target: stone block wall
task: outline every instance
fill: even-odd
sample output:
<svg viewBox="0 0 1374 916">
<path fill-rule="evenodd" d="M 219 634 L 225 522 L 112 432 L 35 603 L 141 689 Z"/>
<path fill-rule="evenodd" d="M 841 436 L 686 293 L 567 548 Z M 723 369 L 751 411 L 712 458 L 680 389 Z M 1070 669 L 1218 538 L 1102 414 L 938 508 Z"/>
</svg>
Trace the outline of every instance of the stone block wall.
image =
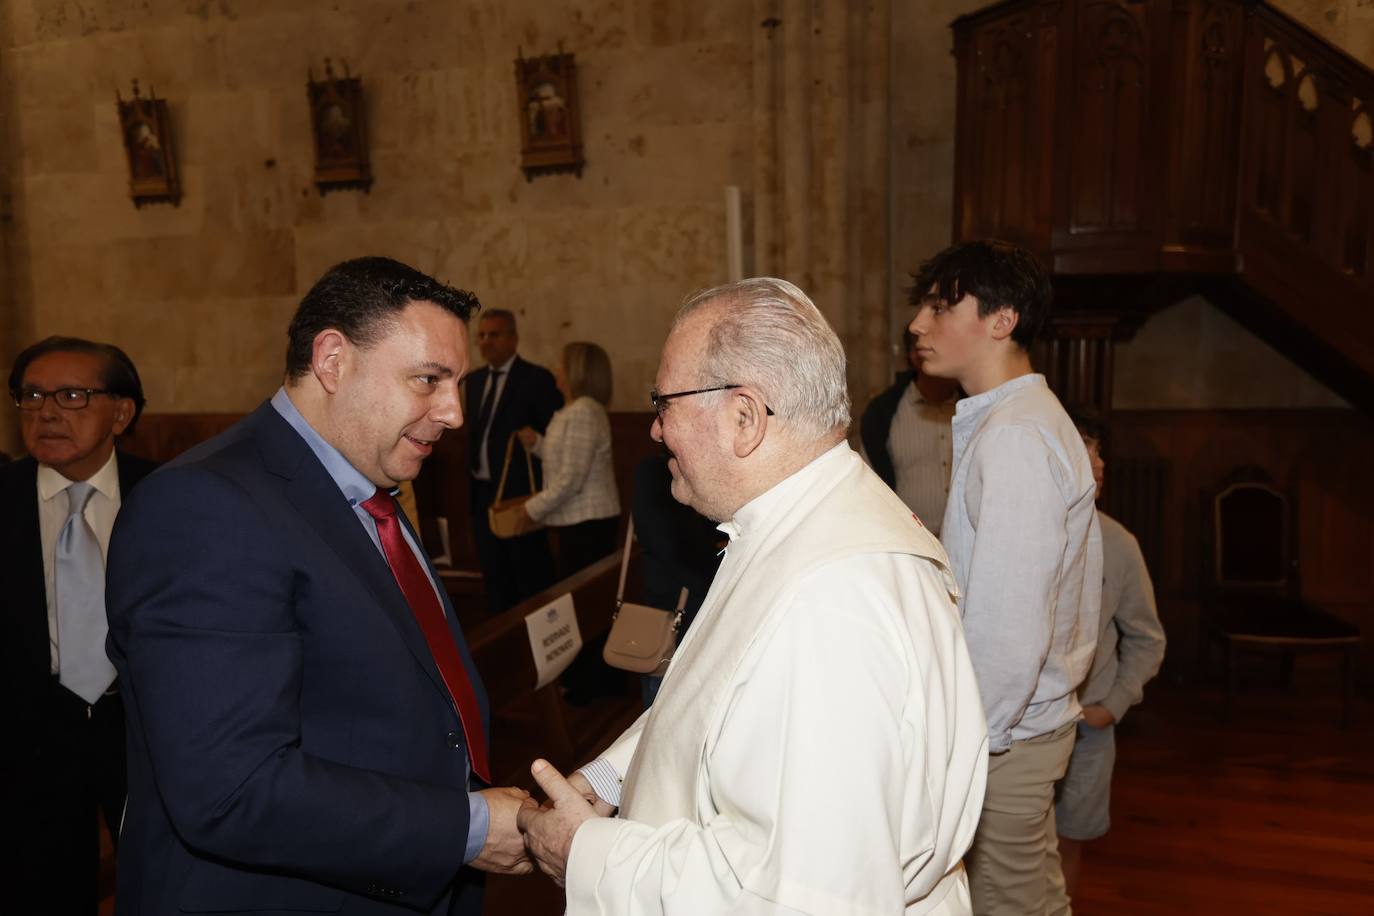
<svg viewBox="0 0 1374 916">
<path fill-rule="evenodd" d="M 616 365 L 616 408 L 643 407 L 668 321 L 685 292 L 726 279 L 724 186 L 750 186 L 753 9 L 730 0 L 555 2 L 519 0 L 372 2 L 289 0 L 16 0 L 6 5 L 0 68 L 6 128 L 3 165 L 10 191 L 8 311 L 2 357 L 41 335 L 66 333 L 110 340 L 127 349 L 142 371 L 152 411 L 242 411 L 253 407 L 279 384 L 287 321 L 300 297 L 329 264 L 361 254 L 388 254 L 476 292 L 487 306 L 510 308 L 520 317 L 523 353 L 549 364 L 567 339 L 590 339 L 606 345 Z M 586 163 L 582 178 L 560 174 L 527 181 L 519 168 L 519 112 L 513 64 L 517 54 L 553 53 L 560 44 L 577 55 Z M 374 183 L 370 191 L 316 191 L 306 91 L 307 67 L 319 75 L 327 56 L 363 79 Z M 180 205 L 133 206 L 115 106 L 116 90 L 128 98 L 133 78 L 169 102 L 184 190 Z M 6 417 L 0 448 L 17 447 L 12 417 Z"/>
</svg>

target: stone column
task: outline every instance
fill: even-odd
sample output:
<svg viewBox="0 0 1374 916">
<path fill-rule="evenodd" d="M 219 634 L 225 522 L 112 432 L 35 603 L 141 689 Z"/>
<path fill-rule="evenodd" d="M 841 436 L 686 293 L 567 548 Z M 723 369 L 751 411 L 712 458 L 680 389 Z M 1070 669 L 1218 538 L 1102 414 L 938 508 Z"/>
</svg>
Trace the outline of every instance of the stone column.
<svg viewBox="0 0 1374 916">
<path fill-rule="evenodd" d="M 890 9 L 888 0 L 856 5 L 840 0 L 755 0 L 757 28 L 754 61 L 754 273 L 791 279 L 810 294 L 840 336 L 849 358 L 849 387 L 860 407 L 868 392 L 884 385 L 889 374 L 888 336 L 889 240 L 888 68 Z"/>
<path fill-rule="evenodd" d="M 15 81 L 9 77 L 10 68 L 0 68 L 6 76 L 0 96 L 0 360 L 1 374 L 6 380 L 14 357 L 27 340 L 21 340 L 25 331 L 17 313 L 14 289 L 16 278 L 11 266 L 12 250 L 16 244 L 11 193 L 11 164 L 17 154 L 18 139 L 15 135 L 12 113 L 15 109 L 16 97 Z M 7 389 L 0 410 L 0 450 L 15 458 L 22 449 L 16 409 L 11 405 Z M 0 55 L 9 53 L 13 46 L 10 15 L 0 16 Z"/>
</svg>

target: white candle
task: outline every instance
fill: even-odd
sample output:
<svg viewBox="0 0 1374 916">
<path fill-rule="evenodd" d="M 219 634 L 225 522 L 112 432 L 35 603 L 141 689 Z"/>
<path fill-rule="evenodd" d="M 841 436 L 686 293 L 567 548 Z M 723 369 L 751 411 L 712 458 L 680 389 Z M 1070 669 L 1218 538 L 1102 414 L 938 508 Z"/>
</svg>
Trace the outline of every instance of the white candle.
<svg viewBox="0 0 1374 916">
<path fill-rule="evenodd" d="M 733 282 L 744 279 L 743 264 L 743 248 L 741 218 L 741 192 L 738 186 L 731 185 L 725 187 L 726 240 L 727 268 L 727 280 Z"/>
</svg>

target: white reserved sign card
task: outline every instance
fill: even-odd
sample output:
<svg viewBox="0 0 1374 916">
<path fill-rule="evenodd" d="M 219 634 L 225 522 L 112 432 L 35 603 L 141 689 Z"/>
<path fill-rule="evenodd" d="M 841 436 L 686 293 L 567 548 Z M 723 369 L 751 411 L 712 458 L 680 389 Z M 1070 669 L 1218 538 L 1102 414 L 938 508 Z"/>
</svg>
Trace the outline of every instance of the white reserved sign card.
<svg viewBox="0 0 1374 916">
<path fill-rule="evenodd" d="M 566 593 L 554 601 L 527 615 L 526 624 L 537 675 L 536 691 L 548 684 L 561 674 L 576 656 L 583 645 L 571 593 Z"/>
</svg>

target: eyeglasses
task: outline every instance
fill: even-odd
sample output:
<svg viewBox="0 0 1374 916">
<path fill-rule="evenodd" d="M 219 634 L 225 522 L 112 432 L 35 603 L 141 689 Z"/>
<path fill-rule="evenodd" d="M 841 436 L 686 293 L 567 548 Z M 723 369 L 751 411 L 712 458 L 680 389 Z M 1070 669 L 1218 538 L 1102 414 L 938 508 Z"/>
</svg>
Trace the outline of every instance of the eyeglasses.
<svg viewBox="0 0 1374 916">
<path fill-rule="evenodd" d="M 11 391 L 14 402 L 20 410 L 35 411 L 40 410 L 48 397 L 52 397 L 59 407 L 70 410 L 82 409 L 88 406 L 90 397 L 97 394 L 116 396 L 116 393 L 106 389 L 71 387 L 62 387 L 51 391 L 35 388 L 24 388 Z"/>
<path fill-rule="evenodd" d="M 651 389 L 650 396 L 651 405 L 661 421 L 666 404 L 674 399 L 711 392 L 736 389 L 744 387 L 738 383 L 693 390 L 663 394 Z M 774 411 L 765 404 L 766 414 L 773 417 Z"/>
</svg>

